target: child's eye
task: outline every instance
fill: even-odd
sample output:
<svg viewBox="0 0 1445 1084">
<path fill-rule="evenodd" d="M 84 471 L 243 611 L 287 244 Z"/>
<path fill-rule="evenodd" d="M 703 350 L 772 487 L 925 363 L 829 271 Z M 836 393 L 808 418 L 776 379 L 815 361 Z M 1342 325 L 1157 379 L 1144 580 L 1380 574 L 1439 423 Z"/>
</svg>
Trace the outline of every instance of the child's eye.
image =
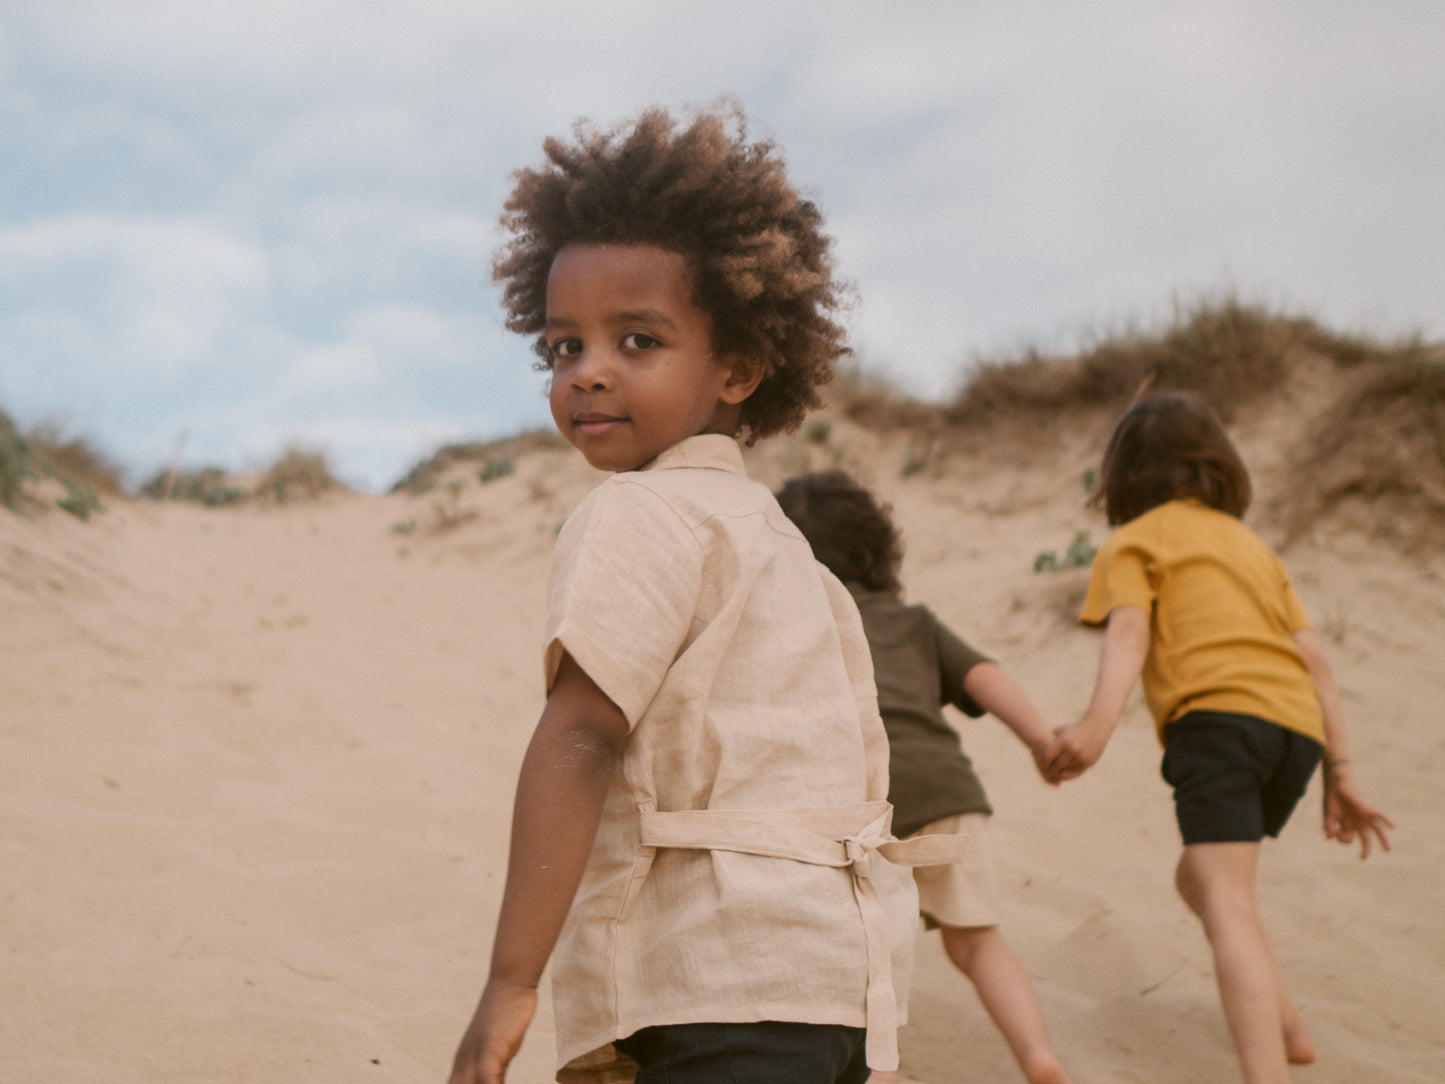
<svg viewBox="0 0 1445 1084">
<path fill-rule="evenodd" d="M 639 332 L 633 332 L 624 336 L 621 344 L 625 349 L 640 350 L 649 350 L 659 345 L 659 340 L 647 334 Z"/>
<path fill-rule="evenodd" d="M 577 339 L 561 339 L 548 345 L 548 349 L 553 359 L 568 357 L 580 351 L 580 344 Z"/>
</svg>

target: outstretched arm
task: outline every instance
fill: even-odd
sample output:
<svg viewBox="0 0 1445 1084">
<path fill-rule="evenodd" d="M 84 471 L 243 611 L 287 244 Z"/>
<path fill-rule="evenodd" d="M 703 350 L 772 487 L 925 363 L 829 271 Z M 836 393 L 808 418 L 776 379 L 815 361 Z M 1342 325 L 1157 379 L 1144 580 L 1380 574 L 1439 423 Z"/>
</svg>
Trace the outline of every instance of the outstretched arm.
<svg viewBox="0 0 1445 1084">
<path fill-rule="evenodd" d="M 515 800 L 508 871 L 494 943 L 490 973 L 479 1004 L 455 1056 L 451 1084 L 501 1084 L 535 1011 L 537 985 L 560 932 L 590 854 L 611 778 L 630 734 L 624 715 L 571 658 L 564 655 L 555 683 L 523 761 Z"/>
<path fill-rule="evenodd" d="M 1045 770 L 1049 778 L 1060 781 L 1078 777 L 1098 760 L 1114 730 L 1129 695 L 1140 675 L 1149 649 L 1150 619 L 1147 609 L 1136 606 L 1119 606 L 1110 611 L 1102 645 L 1095 686 L 1088 708 L 1079 720 L 1061 730 L 1045 753 Z"/>
<path fill-rule="evenodd" d="M 1316 633 L 1310 629 L 1302 629 L 1293 633 L 1294 642 L 1304 656 L 1313 680 L 1322 711 L 1326 741 L 1323 762 L 1324 804 L 1324 828 L 1326 836 L 1347 845 L 1359 838 L 1362 860 L 1371 854 L 1373 837 L 1386 850 L 1391 849 L 1386 829 L 1395 827 L 1390 818 L 1364 801 L 1355 788 L 1344 722 L 1342 701 L 1333 672 Z"/>
<path fill-rule="evenodd" d="M 1005 723 L 1028 748 L 1041 775 L 1048 782 L 1055 785 L 1060 781 L 1049 776 L 1044 755 L 1053 738 L 1053 734 L 1037 709 L 1015 682 L 994 662 L 981 662 L 968 669 L 963 684 L 964 692 L 979 706 Z"/>
</svg>

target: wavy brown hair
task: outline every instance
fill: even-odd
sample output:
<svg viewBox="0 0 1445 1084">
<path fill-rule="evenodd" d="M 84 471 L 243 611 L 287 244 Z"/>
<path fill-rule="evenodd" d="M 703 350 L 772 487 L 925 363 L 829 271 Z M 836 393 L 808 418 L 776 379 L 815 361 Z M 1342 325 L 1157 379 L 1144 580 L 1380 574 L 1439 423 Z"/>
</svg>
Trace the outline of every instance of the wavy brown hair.
<svg viewBox="0 0 1445 1084">
<path fill-rule="evenodd" d="M 809 472 L 788 478 L 776 494 L 780 506 L 809 542 L 816 558 L 842 581 L 860 584 L 868 590 L 900 593 L 899 573 L 903 554 L 902 537 L 890 518 L 889 509 L 842 470 Z"/>
<path fill-rule="evenodd" d="M 715 353 L 754 361 L 764 367 L 762 383 L 743 405 L 742 424 L 749 441 L 795 428 L 819 400 L 817 388 L 831 378 L 834 361 L 849 353 L 844 332 L 832 315 L 843 307 L 845 287 L 834 278 L 830 246 L 819 209 L 789 184 L 780 152 L 770 139 L 750 143 L 741 106 L 726 102 L 712 110 L 694 112 L 683 124 L 661 108 L 647 110 L 628 124 L 607 131 L 580 120 L 569 143 L 555 138 L 544 141 L 545 164 L 518 171 L 500 222 L 510 237 L 495 254 L 493 278 L 502 285 L 507 328 L 537 338 L 538 369 L 551 369 L 545 337 L 547 279 L 556 255 L 570 243 L 651 244 L 682 254 L 691 274 L 694 301 L 712 317 Z"/>
<path fill-rule="evenodd" d="M 1193 497 L 1218 510 L 1243 518 L 1253 495 L 1248 472 L 1216 413 L 1202 397 L 1188 392 L 1160 392 L 1144 396 L 1125 413 L 1112 434 L 1103 458 L 1099 494 L 1110 526 L 1121 525 L 1170 500 Z"/>
</svg>

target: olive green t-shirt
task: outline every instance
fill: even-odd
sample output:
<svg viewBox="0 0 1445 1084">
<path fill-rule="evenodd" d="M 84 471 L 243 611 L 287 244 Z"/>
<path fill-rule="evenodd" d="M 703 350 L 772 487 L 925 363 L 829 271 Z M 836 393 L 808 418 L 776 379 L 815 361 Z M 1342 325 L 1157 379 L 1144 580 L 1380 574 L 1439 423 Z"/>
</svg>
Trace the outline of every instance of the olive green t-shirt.
<svg viewBox="0 0 1445 1084">
<path fill-rule="evenodd" d="M 962 813 L 992 813 L 985 791 L 962 747 L 960 735 L 946 720 L 941 707 L 949 703 L 975 718 L 985 711 L 964 692 L 963 681 L 972 666 L 989 660 L 952 632 L 925 606 L 905 604 L 897 595 L 847 584 L 861 615 L 873 662 L 880 711 L 890 744 L 889 800 L 895 808 L 893 831 L 902 838 L 937 820 Z"/>
</svg>

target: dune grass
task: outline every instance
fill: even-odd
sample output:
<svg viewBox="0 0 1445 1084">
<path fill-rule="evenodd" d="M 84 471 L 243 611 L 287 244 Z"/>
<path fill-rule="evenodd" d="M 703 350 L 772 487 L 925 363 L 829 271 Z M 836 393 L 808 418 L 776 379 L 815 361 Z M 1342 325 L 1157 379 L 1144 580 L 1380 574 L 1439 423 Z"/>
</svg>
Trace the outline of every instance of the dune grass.
<svg viewBox="0 0 1445 1084">
<path fill-rule="evenodd" d="M 1300 431 L 1284 482 L 1268 500 L 1271 512 L 1295 539 L 1313 524 L 1364 502 L 1366 529 L 1411 547 L 1435 543 L 1445 526 L 1445 347 L 1408 339 L 1391 343 L 1329 331 L 1312 320 L 1226 297 L 1180 307 L 1165 327 L 1150 334 L 1133 327 L 1102 337 L 1073 354 L 1049 354 L 1026 347 L 1015 356 L 975 359 L 957 396 L 945 403 L 921 403 L 861 368 L 841 372 L 828 391 L 829 408 L 874 432 L 905 432 L 925 450 L 908 462 L 937 463 L 939 454 L 1003 455 L 1018 463 L 1042 463 L 1081 433 L 1102 435 L 1141 388 L 1194 390 L 1206 397 L 1227 421 L 1268 400 L 1308 364 L 1325 364 L 1348 377 L 1337 400 L 1316 416 L 1288 419 Z M 25 514 L 52 503 L 84 519 L 101 507 L 100 497 L 123 495 L 119 469 L 92 444 L 48 426 L 23 432 L 0 410 L 0 506 Z M 219 467 L 156 474 L 137 490 L 140 496 L 192 501 L 215 507 L 253 501 L 284 503 L 342 490 L 321 451 L 292 446 L 258 476 L 243 481 Z M 482 484 L 507 476 L 526 454 L 566 446 L 552 430 L 536 430 L 500 440 L 449 444 L 415 465 L 390 491 L 425 494 L 465 468 Z M 804 439 L 819 439 L 816 425 Z"/>
<path fill-rule="evenodd" d="M 566 447 L 566 441 L 551 429 L 537 429 L 506 438 L 487 442 L 464 442 L 444 445 L 430 456 L 414 465 L 407 473 L 390 487 L 390 493 L 424 494 L 435 488 L 446 474 L 459 467 L 475 467 L 479 481 L 485 483 L 510 474 L 517 458 L 530 452 L 546 449 L 554 450 Z"/>
<path fill-rule="evenodd" d="M 332 492 L 344 491 L 348 488 L 334 476 L 324 450 L 293 444 L 286 448 L 271 465 L 258 475 L 243 479 L 217 466 L 180 470 L 162 469 L 149 477 L 138 489 L 138 495 L 150 499 L 199 503 L 208 507 L 223 507 L 253 500 L 279 504 L 302 500 L 313 500 Z"/>
<path fill-rule="evenodd" d="M 1228 422 L 1239 408 L 1257 401 L 1284 383 L 1300 355 L 1309 354 L 1349 367 L 1402 358 L 1418 348 L 1418 343 L 1379 345 L 1360 337 L 1330 332 L 1308 318 L 1272 313 L 1265 308 L 1230 297 L 1179 309 L 1165 329 L 1151 335 L 1132 328 L 1107 337 L 1071 356 L 1051 356 L 1029 349 L 1017 358 L 980 359 L 947 415 L 955 425 L 994 425 L 1002 420 L 1084 408 L 1122 409 L 1143 385 L 1158 390 L 1191 390 L 1203 395 Z"/>
<path fill-rule="evenodd" d="M 205 467 L 195 469 L 171 471 L 165 468 L 150 476 L 137 490 L 139 496 L 154 500 L 171 500 L 197 503 L 210 507 L 221 507 L 245 500 L 249 494 L 245 489 L 232 483 L 230 476 L 224 469 L 217 467 Z"/>
<path fill-rule="evenodd" d="M 1309 427 L 1290 463 L 1286 482 L 1273 503 L 1286 525 L 1288 540 L 1293 541 L 1315 523 L 1354 503 L 1368 505 L 1368 533 L 1389 539 L 1408 551 L 1439 548 L 1439 540 L 1445 536 L 1445 348 L 1420 349 L 1362 368 L 1348 390 Z"/>
<path fill-rule="evenodd" d="M 932 407 L 911 401 L 883 383 L 841 377 L 834 387 L 835 405 L 860 424 L 876 431 L 911 429 L 928 434 L 933 450 L 973 456 L 1003 455 L 1015 462 L 1036 465 L 1055 455 L 1065 438 L 1082 432 L 1104 437 L 1117 417 L 1143 388 L 1195 391 L 1210 401 L 1227 423 L 1275 395 L 1309 363 L 1323 363 L 1348 376 L 1336 401 L 1318 416 L 1287 419 L 1298 431 L 1285 483 L 1266 502 L 1268 514 L 1285 525 L 1286 543 L 1298 539 L 1310 526 L 1354 505 L 1367 505 L 1356 526 L 1409 550 L 1437 544 L 1445 525 L 1445 346 L 1424 344 L 1418 337 L 1386 342 L 1330 331 L 1309 318 L 1282 314 L 1228 297 L 1179 308 L 1167 326 L 1151 334 L 1132 328 L 1104 337 L 1074 354 L 1054 355 L 1026 348 L 1016 356 L 977 360 L 954 400 Z"/>
<path fill-rule="evenodd" d="M 257 497 L 278 503 L 285 503 L 296 500 L 314 500 L 328 493 L 345 489 L 332 472 L 325 452 L 316 448 L 294 445 L 285 449 L 280 456 L 263 474 L 253 491 Z"/>
<path fill-rule="evenodd" d="M 6 413 L 0 410 L 0 506 L 22 514 L 50 503 L 84 520 L 103 508 L 101 496 L 117 496 L 123 492 L 119 470 L 109 458 L 84 437 L 66 436 L 57 425 L 42 425 L 23 432 Z M 53 496 L 37 496 L 47 482 L 54 483 L 48 490 L 60 492 Z"/>
</svg>

